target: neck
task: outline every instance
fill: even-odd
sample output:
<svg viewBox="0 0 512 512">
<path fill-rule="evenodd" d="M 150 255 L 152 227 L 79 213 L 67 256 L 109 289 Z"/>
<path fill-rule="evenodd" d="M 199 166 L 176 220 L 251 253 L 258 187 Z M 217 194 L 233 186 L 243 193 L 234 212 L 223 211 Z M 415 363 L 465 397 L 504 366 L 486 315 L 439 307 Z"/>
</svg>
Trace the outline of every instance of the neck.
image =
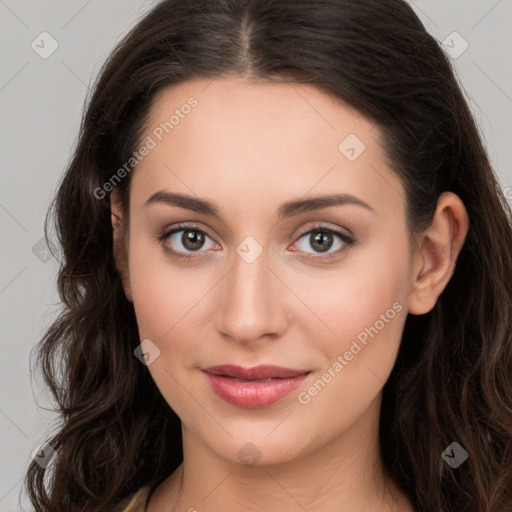
<svg viewBox="0 0 512 512">
<path fill-rule="evenodd" d="M 347 431 L 319 449 L 303 451 L 300 456 L 276 464 L 248 466 L 219 456 L 184 426 L 183 439 L 184 459 L 182 464 L 155 492 L 150 501 L 148 512 L 170 511 L 231 512 L 239 511 L 242 503 L 245 510 L 265 510 L 269 512 L 280 510 L 299 510 L 330 512 L 400 512 L 411 512 L 412 508 L 403 494 L 385 473 L 380 456 L 378 437 L 379 400 Z"/>
</svg>

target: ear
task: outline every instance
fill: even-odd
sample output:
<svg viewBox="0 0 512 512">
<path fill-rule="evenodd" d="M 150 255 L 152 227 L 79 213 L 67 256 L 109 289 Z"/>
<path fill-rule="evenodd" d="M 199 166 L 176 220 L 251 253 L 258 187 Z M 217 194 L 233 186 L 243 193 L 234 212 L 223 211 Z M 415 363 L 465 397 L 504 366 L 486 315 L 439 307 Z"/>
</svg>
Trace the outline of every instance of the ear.
<svg viewBox="0 0 512 512">
<path fill-rule="evenodd" d="M 464 242 L 469 226 L 469 218 L 465 207 L 461 199 L 455 194 L 451 192 L 444 192 L 438 200 L 435 213 L 431 224 L 427 230 L 421 234 L 417 240 L 415 252 L 413 256 L 411 291 L 409 295 L 408 308 L 409 313 L 419 315 L 427 313 L 432 309 L 454 272 L 456 261 Z"/>
<path fill-rule="evenodd" d="M 113 230 L 113 245 L 114 257 L 116 268 L 120 276 L 124 291 L 127 298 L 131 303 L 133 300 L 129 276 L 128 253 L 128 236 L 127 223 L 124 217 L 120 195 L 115 188 L 111 193 L 110 197 L 111 213 L 111 219 Z"/>
</svg>

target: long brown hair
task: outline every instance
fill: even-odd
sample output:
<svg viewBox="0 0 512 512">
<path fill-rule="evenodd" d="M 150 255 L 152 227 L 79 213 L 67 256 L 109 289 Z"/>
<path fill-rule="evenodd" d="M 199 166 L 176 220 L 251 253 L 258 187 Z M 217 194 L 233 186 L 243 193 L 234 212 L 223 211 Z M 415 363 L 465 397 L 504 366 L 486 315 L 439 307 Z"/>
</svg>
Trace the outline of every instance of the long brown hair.
<svg viewBox="0 0 512 512">
<path fill-rule="evenodd" d="M 388 159 L 406 189 L 409 231 L 424 230 L 432 219 L 438 197 L 445 190 L 458 194 L 468 210 L 470 227 L 452 277 L 432 311 L 422 316 L 408 315 L 400 349 L 392 374 L 384 386 L 380 428 L 381 452 L 385 468 L 420 512 L 506 511 L 512 504 L 512 213 L 490 165 L 479 133 L 446 55 L 404 0 L 165 0 L 157 4 L 117 46 L 103 67 L 83 115 L 78 143 L 45 222 L 46 233 L 53 218 L 61 254 L 58 288 L 64 308 L 38 345 L 36 363 L 56 401 L 63 425 L 47 440 L 57 454 L 46 469 L 33 460 L 27 471 L 25 484 L 36 511 L 106 511 L 144 485 L 158 486 L 182 461 L 180 421 L 159 392 L 146 367 L 133 355 L 140 342 L 133 306 L 126 298 L 114 263 L 109 195 L 97 192 L 129 159 L 140 142 L 153 97 L 161 88 L 196 77 L 215 77 L 223 73 L 315 84 L 374 119 L 383 136 Z M 468 452 L 468 459 L 453 470 L 440 455 L 454 440 Z M 131 173 L 115 185 L 127 206 Z"/>
</svg>

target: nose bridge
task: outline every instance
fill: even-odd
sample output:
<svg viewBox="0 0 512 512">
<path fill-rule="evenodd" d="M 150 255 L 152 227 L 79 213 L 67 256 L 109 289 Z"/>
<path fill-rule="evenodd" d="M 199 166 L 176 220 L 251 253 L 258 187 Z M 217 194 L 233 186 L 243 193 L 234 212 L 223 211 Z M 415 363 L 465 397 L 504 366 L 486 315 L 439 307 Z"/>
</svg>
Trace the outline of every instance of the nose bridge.
<svg viewBox="0 0 512 512">
<path fill-rule="evenodd" d="M 283 326 L 284 315 L 280 303 L 280 291 L 275 278 L 269 268 L 269 253 L 260 246 L 255 244 L 253 240 L 246 240 L 237 247 L 237 252 L 234 256 L 232 269 L 227 275 L 217 322 L 217 328 L 223 333 L 238 341 L 249 342 L 257 339 L 266 334 L 274 334 L 279 332 Z"/>
</svg>

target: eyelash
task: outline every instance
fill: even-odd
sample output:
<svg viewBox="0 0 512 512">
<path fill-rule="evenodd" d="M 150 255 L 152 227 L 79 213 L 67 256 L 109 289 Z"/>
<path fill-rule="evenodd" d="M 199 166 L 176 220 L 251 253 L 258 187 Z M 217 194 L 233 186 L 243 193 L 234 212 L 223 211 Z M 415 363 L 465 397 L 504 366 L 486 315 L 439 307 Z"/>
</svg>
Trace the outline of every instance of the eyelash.
<svg viewBox="0 0 512 512">
<path fill-rule="evenodd" d="M 320 253 L 305 258 L 314 261 L 318 260 L 329 261 L 335 258 L 356 244 L 355 240 L 344 233 L 321 224 L 319 224 L 299 234 L 298 240 L 309 234 L 317 232 L 326 233 L 338 236 L 344 244 L 342 248 L 335 251 L 325 256 Z M 182 231 L 195 231 L 203 234 L 211 238 L 204 230 L 193 224 L 181 224 L 171 229 L 167 229 L 158 234 L 157 238 L 165 251 L 169 253 L 174 257 L 189 261 L 196 258 L 200 258 L 203 256 L 195 256 L 193 252 L 184 254 L 171 248 L 163 243 L 167 238 L 176 233 Z"/>
</svg>

